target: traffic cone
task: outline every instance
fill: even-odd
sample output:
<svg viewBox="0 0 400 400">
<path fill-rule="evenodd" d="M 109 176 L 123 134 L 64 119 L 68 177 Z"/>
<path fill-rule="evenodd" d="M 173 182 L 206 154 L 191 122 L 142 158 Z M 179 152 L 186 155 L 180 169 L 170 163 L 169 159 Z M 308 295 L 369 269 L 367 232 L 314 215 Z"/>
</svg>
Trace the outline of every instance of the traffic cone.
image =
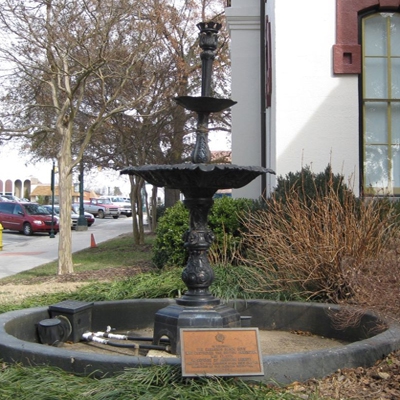
<svg viewBox="0 0 400 400">
<path fill-rule="evenodd" d="M 90 247 L 92 248 L 96 248 L 97 246 L 95 239 L 94 234 L 91 234 L 91 243 Z"/>
</svg>

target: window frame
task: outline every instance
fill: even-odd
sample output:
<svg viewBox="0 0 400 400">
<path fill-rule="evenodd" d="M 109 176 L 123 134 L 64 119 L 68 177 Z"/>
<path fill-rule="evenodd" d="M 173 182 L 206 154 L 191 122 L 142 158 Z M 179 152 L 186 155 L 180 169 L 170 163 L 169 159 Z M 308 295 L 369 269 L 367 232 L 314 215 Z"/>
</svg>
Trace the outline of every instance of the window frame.
<svg viewBox="0 0 400 400">
<path fill-rule="evenodd" d="M 391 35 L 389 18 L 386 23 L 387 41 L 385 55 L 378 58 L 386 58 L 386 62 L 387 74 L 386 78 L 387 90 L 386 97 L 378 98 L 366 97 L 366 85 L 365 60 L 368 58 L 378 57 L 379 56 L 367 56 L 365 49 L 366 44 L 365 25 L 365 21 L 385 12 L 389 14 L 398 14 L 400 17 L 400 10 L 384 11 L 374 9 L 359 15 L 359 31 L 360 43 L 362 47 L 362 53 L 361 60 L 362 72 L 360 76 L 360 154 L 361 192 L 365 195 L 383 195 L 400 196 L 400 186 L 394 186 L 394 176 L 393 171 L 394 167 L 393 152 L 393 147 L 395 144 L 393 140 L 392 117 L 392 110 L 394 102 L 400 105 L 400 98 L 393 98 L 391 91 L 391 78 L 393 73 L 391 62 L 393 58 L 390 51 L 391 45 Z M 366 154 L 367 152 L 367 146 L 376 147 L 381 146 L 387 148 L 387 159 L 385 160 L 387 175 L 387 187 L 373 186 L 366 183 L 366 169 L 365 164 L 367 160 Z M 368 103 L 380 103 L 385 104 L 385 114 L 387 125 L 387 133 L 386 142 L 366 143 L 366 120 L 367 116 L 366 107 Z"/>
</svg>

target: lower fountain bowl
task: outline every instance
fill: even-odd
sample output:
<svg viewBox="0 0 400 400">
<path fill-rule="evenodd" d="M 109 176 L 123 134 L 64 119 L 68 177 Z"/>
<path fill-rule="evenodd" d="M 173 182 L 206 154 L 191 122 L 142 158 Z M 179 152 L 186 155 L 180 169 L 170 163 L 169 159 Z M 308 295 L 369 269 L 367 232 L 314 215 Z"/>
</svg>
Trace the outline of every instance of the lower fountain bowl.
<svg viewBox="0 0 400 400">
<path fill-rule="evenodd" d="M 285 354 L 263 355 L 264 376 L 246 377 L 248 379 L 285 384 L 295 381 L 304 381 L 311 378 L 321 378 L 339 369 L 371 366 L 379 359 L 400 348 L 400 327 L 394 324 L 384 329 L 380 319 L 372 314 L 365 314 L 358 326 L 340 330 L 335 328 L 331 315 L 340 308 L 331 305 L 293 302 L 276 302 L 261 300 L 238 301 L 231 304 L 243 317 L 251 317 L 251 326 L 264 330 L 302 331 L 347 342 L 348 344 L 327 349 Z M 126 369 L 159 365 L 180 365 L 180 359 L 175 357 L 153 357 L 122 355 L 109 355 L 85 352 L 62 347 L 56 347 L 40 344 L 37 331 L 39 322 L 50 317 L 48 307 L 40 307 L 9 312 L 0 315 L 0 354 L 3 361 L 21 363 L 25 365 L 46 365 L 55 366 L 71 373 L 100 376 L 109 375 Z M 121 331 L 152 328 L 155 313 L 160 309 L 176 302 L 170 299 L 141 299 L 123 301 L 95 302 L 92 311 L 92 331 L 105 330 L 108 325 Z"/>
</svg>

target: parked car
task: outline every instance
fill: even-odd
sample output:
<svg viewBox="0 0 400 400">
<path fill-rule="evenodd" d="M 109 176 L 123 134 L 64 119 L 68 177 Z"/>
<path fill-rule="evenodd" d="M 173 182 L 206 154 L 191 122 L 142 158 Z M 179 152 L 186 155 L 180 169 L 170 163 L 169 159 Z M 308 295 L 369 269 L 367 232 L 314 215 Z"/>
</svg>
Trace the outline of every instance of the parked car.
<svg viewBox="0 0 400 400">
<path fill-rule="evenodd" d="M 54 205 L 54 215 L 59 215 L 59 207 L 58 205 Z M 43 207 L 47 209 L 50 214 L 52 213 L 52 205 L 43 205 Z"/>
<path fill-rule="evenodd" d="M 114 218 L 114 219 L 118 219 L 120 215 L 120 211 L 119 207 L 113 204 L 109 199 L 105 198 L 91 198 L 89 202 L 84 203 L 84 208 L 86 212 L 88 212 L 101 219 L 110 216 Z"/>
<path fill-rule="evenodd" d="M 5 201 L 0 203 L 0 222 L 4 229 L 18 231 L 27 235 L 32 235 L 37 232 L 46 232 L 50 234 L 52 229 L 55 234 L 59 231 L 59 227 L 58 218 L 51 215 L 46 208 L 36 203 Z"/>
<path fill-rule="evenodd" d="M 131 217 L 132 215 L 132 208 L 130 200 L 128 202 L 125 198 L 117 196 L 103 196 L 99 198 L 102 199 L 107 199 L 114 205 L 118 206 L 121 215 L 125 215 L 127 217 Z"/>
<path fill-rule="evenodd" d="M 85 219 L 86 217 L 88 227 L 89 227 L 95 222 L 95 218 L 93 214 L 90 213 L 85 211 L 84 213 Z M 75 205 L 72 205 L 72 212 L 71 216 L 73 219 L 74 220 L 76 216 L 76 222 L 74 226 L 76 225 L 79 217 L 79 206 Z"/>
<path fill-rule="evenodd" d="M 20 202 L 23 200 L 18 197 L 13 195 L 9 195 L 3 194 L 5 195 L 0 195 L 10 201 L 15 201 Z"/>
<path fill-rule="evenodd" d="M 78 222 L 79 214 L 79 206 L 73 205 L 71 207 L 71 228 L 75 228 Z M 89 227 L 94 223 L 95 219 L 93 215 L 89 213 L 85 212 L 84 214 L 87 221 L 87 224 Z M 54 214 L 58 216 L 59 216 L 60 208 L 59 210 L 59 205 L 54 205 Z M 51 215 L 52 211 L 52 205 L 46 205 L 42 206 L 44 207 L 48 210 Z"/>
<path fill-rule="evenodd" d="M 30 199 L 24 198 L 20 198 L 16 196 L 12 195 L 2 194 L 4 195 L 0 195 L 0 201 L 8 201 L 25 202 L 30 202 Z"/>
</svg>

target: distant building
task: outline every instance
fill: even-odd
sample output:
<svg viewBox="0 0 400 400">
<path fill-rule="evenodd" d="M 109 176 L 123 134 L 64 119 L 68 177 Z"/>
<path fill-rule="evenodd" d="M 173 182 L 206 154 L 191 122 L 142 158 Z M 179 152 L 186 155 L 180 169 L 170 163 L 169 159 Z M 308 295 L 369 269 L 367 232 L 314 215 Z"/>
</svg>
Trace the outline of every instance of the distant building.
<svg viewBox="0 0 400 400">
<path fill-rule="evenodd" d="M 32 177 L 26 178 L 20 178 L 12 179 L 5 177 L 0 177 L 0 195 L 4 194 L 16 196 L 20 198 L 29 198 L 33 187 L 40 183 L 37 179 Z"/>
<path fill-rule="evenodd" d="M 52 194 L 50 185 L 40 184 L 33 189 L 30 195 L 30 201 L 35 202 L 39 201 L 41 199 L 45 199 L 45 203 L 50 203 Z M 91 191 L 86 191 L 85 189 L 84 194 L 84 201 L 88 201 L 92 198 L 96 198 L 99 197 L 95 192 Z M 80 199 L 80 195 L 76 188 L 73 188 L 72 197 L 72 203 L 78 203 Z M 55 185 L 54 196 L 54 202 L 59 205 L 59 187 Z"/>
<path fill-rule="evenodd" d="M 51 202 L 52 193 L 50 184 L 42 184 L 38 179 L 33 177 L 12 179 L 0 177 L 0 195 L 12 195 L 29 200 L 29 201 L 36 202 L 40 199 L 44 199 L 44 202 L 49 203 Z M 91 198 L 95 198 L 100 197 L 93 191 L 88 191 L 84 190 L 84 201 L 87 201 Z M 78 203 L 80 196 L 79 192 L 76 187 L 73 187 L 72 202 Z M 59 204 L 59 190 L 58 186 L 55 186 L 54 195 L 55 204 Z"/>
</svg>

